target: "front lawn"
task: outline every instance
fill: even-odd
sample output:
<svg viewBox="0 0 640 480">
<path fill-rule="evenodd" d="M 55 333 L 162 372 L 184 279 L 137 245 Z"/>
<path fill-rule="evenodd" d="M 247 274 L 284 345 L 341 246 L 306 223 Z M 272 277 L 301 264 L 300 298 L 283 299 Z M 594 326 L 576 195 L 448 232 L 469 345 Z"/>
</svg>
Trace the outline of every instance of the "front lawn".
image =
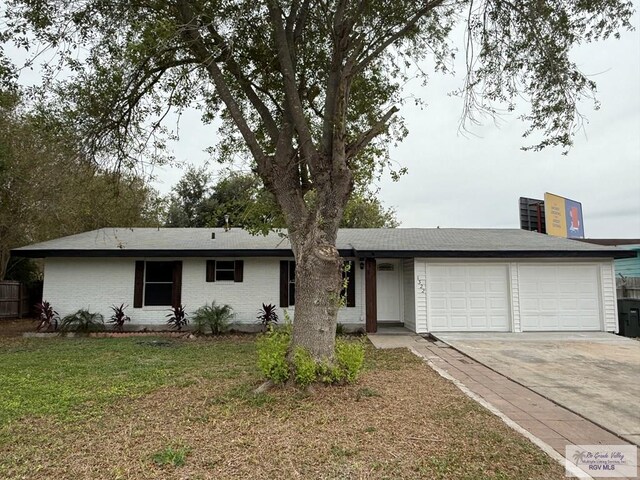
<svg viewBox="0 0 640 480">
<path fill-rule="evenodd" d="M 0 478 L 58 479 L 97 478 L 113 479 L 332 478 L 498 478 L 564 478 L 564 470 L 526 440 L 464 395 L 407 351 L 367 351 L 367 368 L 359 384 L 341 388 L 319 388 L 310 396 L 292 389 L 278 389 L 256 396 L 251 391 L 260 383 L 252 338 L 222 340 L 181 340 L 158 338 L 89 339 L 0 339 Z"/>
</svg>

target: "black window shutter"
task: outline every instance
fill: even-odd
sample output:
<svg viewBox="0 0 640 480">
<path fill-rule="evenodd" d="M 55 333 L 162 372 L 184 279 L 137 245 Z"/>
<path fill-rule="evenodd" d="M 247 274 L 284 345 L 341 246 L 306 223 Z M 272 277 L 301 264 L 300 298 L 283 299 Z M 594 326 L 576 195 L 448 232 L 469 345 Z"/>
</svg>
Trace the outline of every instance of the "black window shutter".
<svg viewBox="0 0 640 480">
<path fill-rule="evenodd" d="M 355 269 L 356 265 L 354 261 L 350 261 L 346 263 L 348 263 L 350 267 L 347 275 L 348 281 L 346 299 L 346 303 L 347 307 L 355 307 L 356 305 L 355 283 L 356 275 Z"/>
<path fill-rule="evenodd" d="M 242 260 L 235 260 L 234 269 L 234 282 L 243 282 L 243 271 L 244 261 Z"/>
<path fill-rule="evenodd" d="M 206 263 L 206 282 L 215 282 L 215 260 L 207 260 Z"/>
<path fill-rule="evenodd" d="M 280 263 L 280 307 L 289 307 L 288 298 L 288 294 L 289 274 L 288 276 L 289 261 L 283 259 Z"/>
<path fill-rule="evenodd" d="M 182 275 L 182 261 L 175 261 L 173 267 L 173 276 L 172 299 L 172 306 L 177 307 L 181 305 L 181 297 Z"/>
<path fill-rule="evenodd" d="M 143 304 L 144 277 L 144 271 L 145 261 L 136 261 L 135 264 L 134 294 L 133 308 L 142 308 Z"/>
</svg>

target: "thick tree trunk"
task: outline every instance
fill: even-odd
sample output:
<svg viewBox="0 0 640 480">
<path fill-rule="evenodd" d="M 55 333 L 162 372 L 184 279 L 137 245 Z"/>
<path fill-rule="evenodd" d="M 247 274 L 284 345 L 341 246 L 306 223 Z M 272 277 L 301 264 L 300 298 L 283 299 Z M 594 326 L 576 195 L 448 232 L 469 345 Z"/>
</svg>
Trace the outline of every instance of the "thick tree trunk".
<svg viewBox="0 0 640 480">
<path fill-rule="evenodd" d="M 342 285 L 341 268 L 342 263 L 337 248 L 326 240 L 325 233 L 316 225 L 312 225 L 306 233 L 298 231 L 290 235 L 296 262 L 296 292 L 295 313 L 293 325 L 292 350 L 300 346 L 309 351 L 315 360 L 333 361 L 334 353 L 337 316 L 340 305 L 340 294 Z"/>
</svg>

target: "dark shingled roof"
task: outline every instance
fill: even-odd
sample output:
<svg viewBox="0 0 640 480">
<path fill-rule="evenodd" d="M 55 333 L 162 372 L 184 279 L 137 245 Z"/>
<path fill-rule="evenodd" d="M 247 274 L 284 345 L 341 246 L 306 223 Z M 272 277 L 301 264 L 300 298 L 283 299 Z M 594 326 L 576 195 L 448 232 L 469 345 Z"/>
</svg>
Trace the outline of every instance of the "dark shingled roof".
<svg viewBox="0 0 640 480">
<path fill-rule="evenodd" d="M 617 248 L 600 246 L 517 229 L 446 229 L 398 228 L 394 229 L 343 229 L 339 232 L 337 246 L 343 256 L 450 257 L 593 257 L 625 258 L 636 254 Z M 125 256 L 129 257 L 150 256 L 166 257 L 207 256 L 291 256 L 290 244 L 284 233 L 273 232 L 266 236 L 250 234 L 242 229 L 200 228 L 105 228 L 31 245 L 12 250 L 12 255 L 39 258 L 48 257 Z"/>
</svg>

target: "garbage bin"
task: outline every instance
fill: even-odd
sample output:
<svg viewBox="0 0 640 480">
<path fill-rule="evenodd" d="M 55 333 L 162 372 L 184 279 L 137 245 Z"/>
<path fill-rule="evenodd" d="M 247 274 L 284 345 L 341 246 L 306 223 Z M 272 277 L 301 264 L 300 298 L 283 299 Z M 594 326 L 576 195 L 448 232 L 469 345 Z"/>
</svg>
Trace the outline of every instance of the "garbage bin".
<svg viewBox="0 0 640 480">
<path fill-rule="evenodd" d="M 619 299 L 618 302 L 619 330 L 620 335 L 628 337 L 640 337 L 640 299 Z"/>
</svg>

